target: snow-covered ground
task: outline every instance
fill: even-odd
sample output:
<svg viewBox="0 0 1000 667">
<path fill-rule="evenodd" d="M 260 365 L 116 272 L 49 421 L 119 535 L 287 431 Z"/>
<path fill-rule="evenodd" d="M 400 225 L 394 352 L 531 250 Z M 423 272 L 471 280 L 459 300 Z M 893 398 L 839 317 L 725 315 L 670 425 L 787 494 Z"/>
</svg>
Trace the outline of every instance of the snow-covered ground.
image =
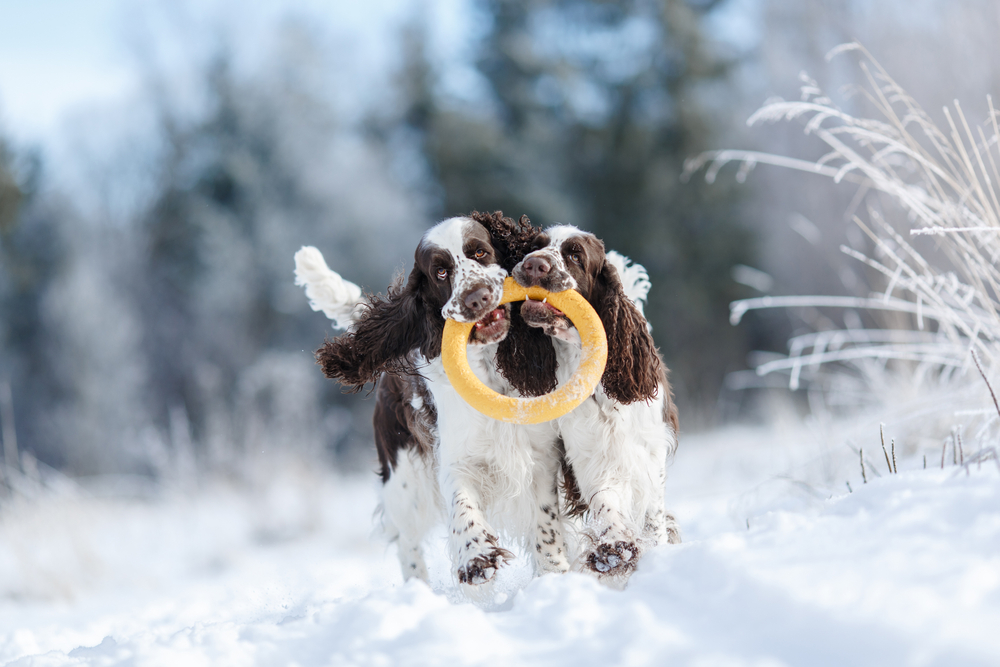
<svg viewBox="0 0 1000 667">
<path fill-rule="evenodd" d="M 900 473 L 861 481 L 855 455 L 845 446 L 824 446 L 824 433 L 798 427 L 790 429 L 741 428 L 685 437 L 671 470 L 668 498 L 684 529 L 685 543 L 649 551 L 625 591 L 607 589 L 580 573 L 526 580 L 524 567 L 509 570 L 485 609 L 460 600 L 448 578 L 440 541 L 431 545 L 433 586 L 401 581 L 393 549 L 369 539 L 376 497 L 375 478 L 338 478 L 303 469 L 276 466 L 273 480 L 256 491 L 216 484 L 142 499 L 75 489 L 8 505 L 0 514 L 0 663 L 23 666 L 92 665 L 648 665 L 1000 665 L 1000 475 L 995 465 L 922 469 L 922 456 L 900 461 Z"/>
</svg>

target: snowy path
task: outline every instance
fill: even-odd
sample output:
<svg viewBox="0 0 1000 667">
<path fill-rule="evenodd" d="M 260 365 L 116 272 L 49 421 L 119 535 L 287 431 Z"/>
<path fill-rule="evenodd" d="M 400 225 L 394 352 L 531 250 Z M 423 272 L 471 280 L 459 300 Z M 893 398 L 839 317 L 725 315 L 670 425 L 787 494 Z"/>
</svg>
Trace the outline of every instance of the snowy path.
<svg viewBox="0 0 1000 667">
<path fill-rule="evenodd" d="M 685 544 L 649 552 L 625 592 L 605 589 L 583 575 L 549 576 L 531 582 L 492 612 L 452 601 L 441 558 L 431 564 L 440 594 L 417 582 L 401 585 L 393 551 L 368 540 L 375 497 L 372 479 L 335 480 L 302 473 L 286 474 L 260 495 L 218 489 L 154 502 L 53 498 L 10 509 L 0 517 L 0 662 L 15 665 L 435 665 L 439 664 L 586 665 L 996 665 L 1000 660 L 1000 475 L 992 463 L 980 469 L 911 470 L 862 483 L 850 466 L 850 452 L 825 452 L 803 436 L 745 429 L 685 438 L 672 469 L 668 498 L 685 530 Z M 514 569 L 504 585 L 523 585 L 523 570 Z"/>
</svg>

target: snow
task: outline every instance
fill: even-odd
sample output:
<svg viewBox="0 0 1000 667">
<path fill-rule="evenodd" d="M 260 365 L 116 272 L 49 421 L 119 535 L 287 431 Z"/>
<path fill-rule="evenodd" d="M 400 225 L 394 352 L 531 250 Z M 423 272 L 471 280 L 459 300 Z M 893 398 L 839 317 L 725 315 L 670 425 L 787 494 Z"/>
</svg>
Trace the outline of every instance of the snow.
<svg viewBox="0 0 1000 667">
<path fill-rule="evenodd" d="M 1000 472 L 991 460 L 981 466 L 924 469 L 918 455 L 900 461 L 900 473 L 861 480 L 854 453 L 848 447 L 823 447 L 821 434 L 806 428 L 742 428 L 683 437 L 668 483 L 668 503 L 677 513 L 686 541 L 649 551 L 625 591 L 611 590 L 580 573 L 527 580 L 524 567 L 511 569 L 479 606 L 462 599 L 448 577 L 441 534 L 430 543 L 433 586 L 401 581 L 393 548 L 370 539 L 377 494 L 375 477 L 345 478 L 299 466 L 273 466 L 271 479 L 254 487 L 214 482 L 140 498 L 99 492 L 90 484 L 8 503 L 0 514 L 0 663 L 22 666 L 95 665 L 552 665 L 989 665 L 1000 655 Z"/>
</svg>

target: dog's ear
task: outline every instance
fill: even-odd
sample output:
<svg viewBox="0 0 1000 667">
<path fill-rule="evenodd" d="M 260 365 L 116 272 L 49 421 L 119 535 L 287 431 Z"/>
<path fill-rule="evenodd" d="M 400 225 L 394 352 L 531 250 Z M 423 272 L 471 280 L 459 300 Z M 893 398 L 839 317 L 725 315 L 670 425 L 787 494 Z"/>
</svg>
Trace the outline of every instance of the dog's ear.
<svg viewBox="0 0 1000 667">
<path fill-rule="evenodd" d="M 525 396 L 540 396 L 554 391 L 557 384 L 556 372 L 557 364 L 556 354 L 550 338 L 542 329 L 529 327 L 520 314 L 520 309 L 513 306 L 510 310 L 510 325 L 506 338 L 499 343 L 497 353 L 497 366 L 502 376 L 516 389 Z"/>
<path fill-rule="evenodd" d="M 355 391 L 359 391 L 366 383 L 373 382 L 384 372 L 407 374 L 415 372 L 410 352 L 418 349 L 425 358 L 432 359 L 440 355 L 444 321 L 437 309 L 428 307 L 422 296 L 422 285 L 426 277 L 415 267 L 404 286 L 399 281 L 389 289 L 386 296 L 369 296 L 369 302 L 352 330 L 346 334 L 326 342 L 316 353 L 316 358 L 328 378 L 335 379 Z"/>
<path fill-rule="evenodd" d="M 625 293 L 616 269 L 606 260 L 596 279 L 591 301 L 604 326 L 608 344 L 608 362 L 601 382 L 606 392 L 610 397 L 623 404 L 652 399 L 657 395 L 659 381 L 663 375 L 662 364 L 644 318 Z"/>
</svg>

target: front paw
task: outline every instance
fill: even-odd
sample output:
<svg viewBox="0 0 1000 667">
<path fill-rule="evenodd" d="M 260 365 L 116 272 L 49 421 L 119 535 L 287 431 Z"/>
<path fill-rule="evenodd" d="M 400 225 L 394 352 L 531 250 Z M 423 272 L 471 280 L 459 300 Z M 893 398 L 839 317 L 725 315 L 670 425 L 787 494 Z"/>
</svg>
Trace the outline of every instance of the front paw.
<svg viewBox="0 0 1000 667">
<path fill-rule="evenodd" d="M 497 570 L 509 560 L 514 558 L 513 554 L 509 551 L 494 545 L 484 552 L 477 555 L 468 560 L 465 564 L 459 567 L 457 571 L 458 583 L 472 585 L 479 585 L 489 582 L 495 575 Z"/>
<path fill-rule="evenodd" d="M 586 568 L 602 577 L 617 577 L 629 574 L 635 568 L 639 558 L 639 549 L 635 542 L 624 540 L 620 540 L 609 543 L 600 543 L 591 551 L 584 555 L 583 563 Z"/>
</svg>

